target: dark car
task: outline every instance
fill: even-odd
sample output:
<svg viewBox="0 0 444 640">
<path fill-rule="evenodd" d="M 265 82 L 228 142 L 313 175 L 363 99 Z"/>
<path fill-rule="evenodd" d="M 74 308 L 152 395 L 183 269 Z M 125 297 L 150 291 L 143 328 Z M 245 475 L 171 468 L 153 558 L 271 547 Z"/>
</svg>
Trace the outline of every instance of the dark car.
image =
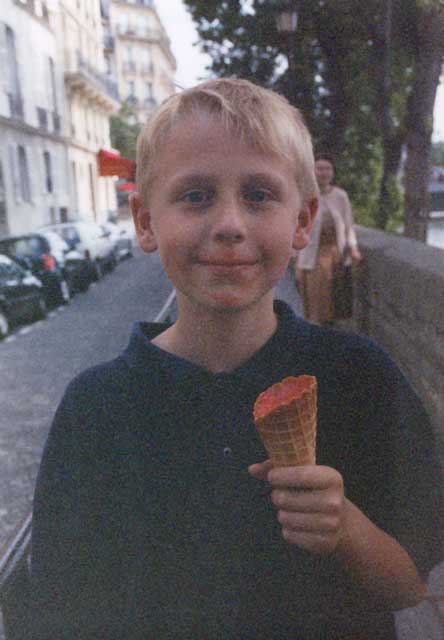
<svg viewBox="0 0 444 640">
<path fill-rule="evenodd" d="M 43 229 L 38 232 L 45 237 L 49 244 L 51 253 L 55 258 L 62 271 L 64 277 L 71 293 L 87 291 L 91 282 L 91 278 L 90 271 L 91 271 L 90 262 L 87 258 L 75 249 L 71 249 L 65 240 L 58 234 L 51 230 Z"/>
<path fill-rule="evenodd" d="M 43 285 L 36 277 L 22 268 L 15 262 L 6 256 L 0 254 L 0 339 L 4 338 L 9 332 L 11 326 L 28 319 L 37 318 L 44 318 L 46 314 L 46 304 L 43 292 Z"/>
<path fill-rule="evenodd" d="M 40 233 L 31 233 L 18 236 L 7 236 L 0 239 L 0 253 L 4 254 L 14 260 L 26 270 L 30 270 L 42 283 L 47 306 L 52 307 L 69 302 L 71 295 L 70 290 L 62 269 L 51 251 L 49 241 Z"/>
</svg>

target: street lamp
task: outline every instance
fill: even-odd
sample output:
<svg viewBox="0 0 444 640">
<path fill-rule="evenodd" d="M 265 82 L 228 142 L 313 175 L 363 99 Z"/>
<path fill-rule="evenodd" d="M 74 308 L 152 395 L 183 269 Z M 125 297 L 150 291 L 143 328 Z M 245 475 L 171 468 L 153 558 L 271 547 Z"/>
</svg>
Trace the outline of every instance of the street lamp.
<svg viewBox="0 0 444 640">
<path fill-rule="evenodd" d="M 277 6 L 276 23 L 277 31 L 289 37 L 297 30 L 298 20 L 298 13 L 294 4 L 291 0 L 279 2 Z"/>
<path fill-rule="evenodd" d="M 285 40 L 287 52 L 287 56 L 289 76 L 289 83 L 290 95 L 288 96 L 291 102 L 295 99 L 294 81 L 296 70 L 296 63 L 294 53 L 294 35 L 298 26 L 298 13 L 296 5 L 297 0 L 277 0 L 275 4 L 276 13 L 275 18 L 277 31 Z"/>
</svg>

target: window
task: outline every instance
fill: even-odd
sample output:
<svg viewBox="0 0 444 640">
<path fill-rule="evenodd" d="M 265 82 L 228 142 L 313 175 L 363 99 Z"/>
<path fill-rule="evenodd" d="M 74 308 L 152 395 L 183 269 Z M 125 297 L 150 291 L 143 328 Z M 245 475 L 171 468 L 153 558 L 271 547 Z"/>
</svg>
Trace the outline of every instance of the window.
<svg viewBox="0 0 444 640">
<path fill-rule="evenodd" d="M 143 37 L 147 37 L 148 35 L 149 30 L 148 25 L 148 21 L 146 17 L 142 15 L 139 19 L 138 24 L 138 31 L 139 35 Z"/>
<path fill-rule="evenodd" d="M 145 98 L 152 98 L 153 96 L 153 86 L 151 82 L 145 82 L 144 86 L 145 88 Z"/>
<path fill-rule="evenodd" d="M 53 191 L 52 169 L 51 162 L 51 157 L 49 151 L 44 151 L 43 154 L 45 173 L 45 188 L 48 193 L 52 193 Z"/>
<path fill-rule="evenodd" d="M 125 62 L 131 62 L 133 58 L 133 47 L 129 45 L 126 45 L 124 49 L 124 58 Z"/>
<path fill-rule="evenodd" d="M 26 151 L 23 146 L 18 146 L 18 155 L 19 177 L 20 194 L 23 201 L 27 202 L 31 202 L 31 192 L 30 179 L 27 160 Z"/>
<path fill-rule="evenodd" d="M 5 25 L 6 47 L 6 60 L 7 64 L 6 77 L 6 82 L 10 108 L 10 115 L 13 117 L 23 117 L 23 107 L 22 103 L 18 70 L 18 64 L 16 55 L 15 36 L 14 32 L 10 27 Z"/>
<path fill-rule="evenodd" d="M 128 81 L 127 84 L 127 89 L 128 97 L 133 98 L 135 97 L 135 82 L 133 81 Z"/>
</svg>

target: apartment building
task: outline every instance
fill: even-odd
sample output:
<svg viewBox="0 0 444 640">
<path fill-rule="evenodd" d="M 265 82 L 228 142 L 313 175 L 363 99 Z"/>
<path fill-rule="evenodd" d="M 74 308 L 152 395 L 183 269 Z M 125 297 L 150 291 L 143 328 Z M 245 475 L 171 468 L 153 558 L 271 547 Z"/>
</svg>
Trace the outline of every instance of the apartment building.
<svg viewBox="0 0 444 640">
<path fill-rule="evenodd" d="M 46 2 L 38 0 L 2 0 L 2 11 L 0 15 L 0 235 L 25 232 L 47 223 L 67 218 L 70 207 L 67 154 L 63 135 L 66 124 L 63 96 L 63 71 L 58 59 L 56 34 Z"/>
<path fill-rule="evenodd" d="M 172 53 L 169 39 L 159 17 L 153 0 L 108 0 L 109 19 L 106 55 L 109 69 L 116 71 L 121 99 L 128 102 L 133 108 L 136 121 L 143 123 L 151 110 L 175 91 L 173 82 L 176 69 L 176 61 Z"/>
<path fill-rule="evenodd" d="M 106 68 L 104 52 L 104 38 L 101 2 L 97 0 L 59 0 L 61 57 L 63 61 L 65 88 L 65 105 L 69 127 L 67 135 L 68 160 L 71 189 L 70 193 L 74 217 L 90 218 L 97 221 L 104 221 L 117 210 L 115 187 L 113 177 L 99 177 L 97 158 L 100 149 L 109 149 L 111 145 L 109 123 L 111 115 L 119 110 L 120 106 L 117 83 L 111 71 Z"/>
</svg>

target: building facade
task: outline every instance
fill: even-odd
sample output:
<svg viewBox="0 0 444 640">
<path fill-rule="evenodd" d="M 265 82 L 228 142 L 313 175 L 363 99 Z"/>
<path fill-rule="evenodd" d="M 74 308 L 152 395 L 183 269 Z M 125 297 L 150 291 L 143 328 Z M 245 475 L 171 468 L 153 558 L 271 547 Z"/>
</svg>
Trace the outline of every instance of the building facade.
<svg viewBox="0 0 444 640">
<path fill-rule="evenodd" d="M 168 39 L 152 0 L 1 0 L 0 27 L 0 235 L 15 234 L 36 230 L 42 225 L 82 218 L 104 221 L 117 214 L 115 178 L 99 176 L 98 157 L 100 150 L 111 150 L 110 117 L 119 111 L 122 101 L 126 100 L 133 107 L 134 121 L 143 122 L 151 109 L 174 92 L 174 76 L 176 64 Z"/>
<path fill-rule="evenodd" d="M 84 218 L 103 222 L 116 213 L 117 206 L 114 182 L 113 178 L 106 178 L 98 176 L 97 154 L 101 148 L 111 148 L 109 123 L 111 115 L 119 110 L 120 105 L 117 84 L 113 75 L 107 72 L 104 53 L 104 37 L 100 2 L 88 0 L 59 0 L 59 9 L 61 58 L 63 62 L 65 91 L 65 106 L 69 127 L 67 134 L 68 171 L 70 180 L 70 197 L 72 205 L 72 218 Z"/>
<path fill-rule="evenodd" d="M 24 232 L 66 217 L 70 207 L 67 156 L 64 134 L 66 119 L 64 104 L 63 70 L 58 59 L 57 40 L 53 23 L 46 3 L 38 0 L 2 0 L 2 10 L 0 19 L 0 235 Z"/>
<path fill-rule="evenodd" d="M 151 110 L 174 92 L 174 77 L 176 69 L 176 61 L 172 53 L 169 39 L 158 15 L 153 0 L 111 0 L 109 4 L 109 33 L 113 40 L 109 42 L 110 48 L 107 55 L 109 68 L 115 65 L 121 99 L 131 105 L 136 122 L 143 123 Z"/>
</svg>

